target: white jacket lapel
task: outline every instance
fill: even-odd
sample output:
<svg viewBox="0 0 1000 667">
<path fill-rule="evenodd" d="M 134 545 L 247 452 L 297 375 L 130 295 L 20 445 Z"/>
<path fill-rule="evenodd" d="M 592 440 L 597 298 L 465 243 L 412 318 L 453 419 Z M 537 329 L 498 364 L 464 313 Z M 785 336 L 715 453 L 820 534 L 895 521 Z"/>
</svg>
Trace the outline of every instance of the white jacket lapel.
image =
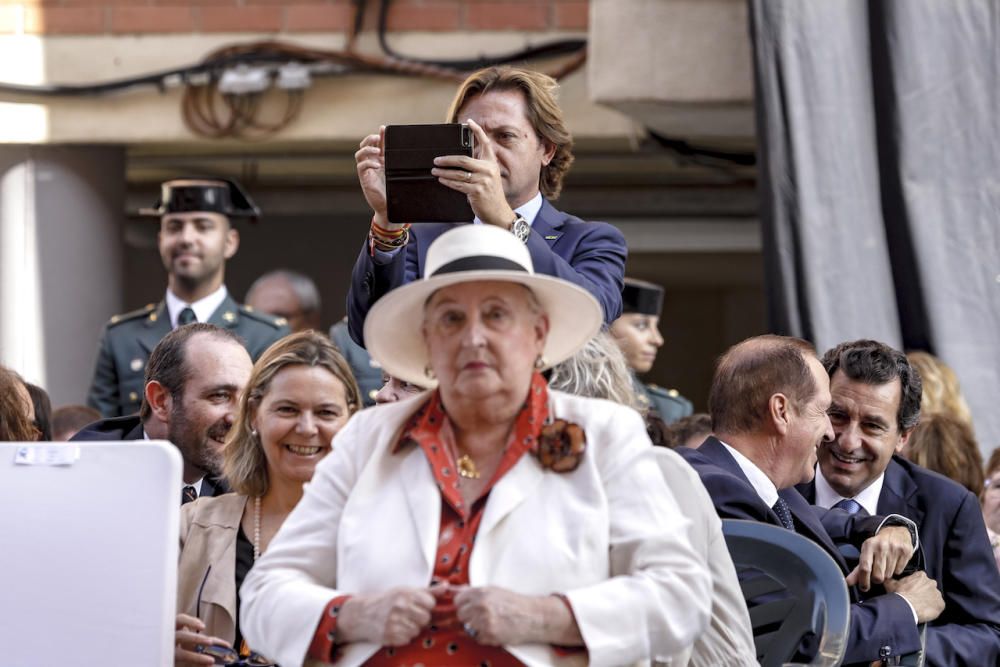
<svg viewBox="0 0 1000 667">
<path fill-rule="evenodd" d="M 501 521 L 520 505 L 542 480 L 546 474 L 530 452 L 525 452 L 512 469 L 507 472 L 491 490 L 477 534 L 476 540 L 479 545 Z"/>
<path fill-rule="evenodd" d="M 410 514 L 420 541 L 420 550 L 426 560 L 426 564 L 432 572 L 436 552 L 439 527 L 441 498 L 427 460 L 419 446 L 413 446 L 409 452 L 402 452 L 398 454 L 406 457 L 401 465 L 398 480 L 403 484 Z"/>
</svg>

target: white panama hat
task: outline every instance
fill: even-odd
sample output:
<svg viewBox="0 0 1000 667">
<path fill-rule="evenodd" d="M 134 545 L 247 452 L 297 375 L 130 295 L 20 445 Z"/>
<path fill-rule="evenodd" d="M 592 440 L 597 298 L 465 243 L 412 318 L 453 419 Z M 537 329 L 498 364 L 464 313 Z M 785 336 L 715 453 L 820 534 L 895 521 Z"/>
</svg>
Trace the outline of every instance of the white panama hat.
<svg viewBox="0 0 1000 667">
<path fill-rule="evenodd" d="M 603 322 L 603 311 L 597 300 L 583 288 L 560 278 L 535 274 L 528 248 L 511 233 L 495 226 L 483 224 L 462 224 L 438 237 L 427 250 L 425 277 L 392 290 L 378 300 L 367 315 L 364 326 L 364 340 L 369 353 L 389 375 L 420 386 L 433 387 L 437 383 L 425 373 L 429 360 L 427 347 L 421 331 L 425 304 L 434 292 L 446 286 L 477 281 L 504 281 L 522 284 L 532 291 L 549 319 L 550 327 L 542 356 L 545 369 L 572 356 L 598 332 Z"/>
</svg>

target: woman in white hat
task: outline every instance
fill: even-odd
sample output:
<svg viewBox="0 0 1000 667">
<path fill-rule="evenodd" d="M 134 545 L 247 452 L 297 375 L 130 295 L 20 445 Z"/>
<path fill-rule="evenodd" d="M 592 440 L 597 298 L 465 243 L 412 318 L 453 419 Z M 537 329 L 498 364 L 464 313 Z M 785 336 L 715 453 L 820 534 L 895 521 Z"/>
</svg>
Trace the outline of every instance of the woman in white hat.
<svg viewBox="0 0 1000 667">
<path fill-rule="evenodd" d="M 616 404 L 549 391 L 539 371 L 572 355 L 601 327 L 601 306 L 585 291 L 561 279 L 533 274 L 529 252 L 512 234 L 486 225 L 464 225 L 444 234 L 428 249 L 426 278 L 391 291 L 374 306 L 364 326 L 370 353 L 392 377 L 436 388 L 407 400 L 359 412 L 335 438 L 332 452 L 317 468 L 311 485 L 243 586 L 242 627 L 251 645 L 288 667 L 313 659 L 344 665 L 621 665 L 679 652 L 705 629 L 711 601 L 709 573 L 688 539 L 689 524 L 664 483 L 639 414 Z"/>
</svg>

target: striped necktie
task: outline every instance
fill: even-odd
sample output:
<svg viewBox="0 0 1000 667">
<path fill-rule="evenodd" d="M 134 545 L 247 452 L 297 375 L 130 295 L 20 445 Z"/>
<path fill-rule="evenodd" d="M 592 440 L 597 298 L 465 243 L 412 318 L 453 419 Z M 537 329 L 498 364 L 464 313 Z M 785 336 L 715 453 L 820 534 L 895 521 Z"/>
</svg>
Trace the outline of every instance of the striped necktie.
<svg viewBox="0 0 1000 667">
<path fill-rule="evenodd" d="M 197 499 L 198 495 L 196 488 L 192 485 L 185 485 L 182 490 L 182 505 Z"/>
</svg>

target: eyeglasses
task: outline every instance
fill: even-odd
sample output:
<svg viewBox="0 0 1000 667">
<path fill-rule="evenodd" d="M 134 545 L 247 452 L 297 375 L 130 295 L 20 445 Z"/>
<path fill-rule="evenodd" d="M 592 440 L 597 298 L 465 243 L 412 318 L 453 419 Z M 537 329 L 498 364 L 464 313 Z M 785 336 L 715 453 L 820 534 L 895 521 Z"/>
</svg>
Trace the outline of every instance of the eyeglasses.
<svg viewBox="0 0 1000 667">
<path fill-rule="evenodd" d="M 214 660 L 214 664 L 232 667 L 277 667 L 276 663 L 248 648 L 248 655 L 241 656 L 236 650 L 228 647 L 212 645 L 197 645 L 195 650 L 199 653 L 211 656 Z M 197 616 L 200 620 L 201 601 L 203 590 L 211 570 L 211 565 L 209 565 L 199 588 L 196 603 Z"/>
<path fill-rule="evenodd" d="M 993 478 L 989 478 L 984 481 L 984 493 L 992 491 L 1000 490 L 1000 477 L 995 477 Z"/>
</svg>

